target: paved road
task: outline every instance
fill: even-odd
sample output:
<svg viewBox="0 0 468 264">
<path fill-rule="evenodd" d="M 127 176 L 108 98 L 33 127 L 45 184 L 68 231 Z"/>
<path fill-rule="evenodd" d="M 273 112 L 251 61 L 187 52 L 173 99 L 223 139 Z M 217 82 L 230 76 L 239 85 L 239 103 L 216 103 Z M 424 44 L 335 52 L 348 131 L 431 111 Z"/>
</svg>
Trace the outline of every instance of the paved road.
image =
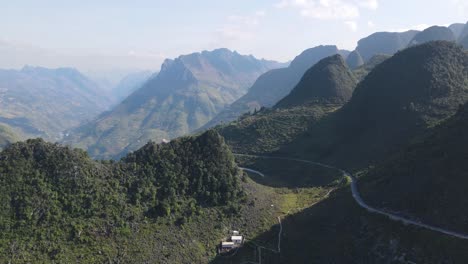
<svg viewBox="0 0 468 264">
<path fill-rule="evenodd" d="M 251 169 L 242 167 L 238 167 L 241 169 L 245 171 L 260 175 L 261 177 L 265 177 L 266 176 L 262 173 L 256 170 Z"/>
<path fill-rule="evenodd" d="M 340 171 L 343 175 L 351 180 L 351 185 L 352 195 L 355 201 L 363 208 L 370 212 L 386 216 L 393 221 L 401 222 L 406 225 L 412 225 L 454 237 L 462 239 L 468 239 L 468 235 L 461 233 L 423 223 L 419 221 L 400 216 L 393 213 L 387 212 L 381 209 L 375 208 L 367 204 L 362 198 L 359 192 L 357 184 L 357 179 L 350 173 L 338 168 L 326 164 L 300 159 L 291 158 L 285 157 L 281 157 L 263 156 L 243 154 L 233 154 L 236 156 L 240 156 L 260 158 L 269 159 L 288 160 L 302 162 L 315 165 L 321 166 L 327 168 L 334 169 Z M 264 176 L 262 173 L 251 169 L 247 169 L 246 171 L 250 171 L 258 174 Z"/>
</svg>

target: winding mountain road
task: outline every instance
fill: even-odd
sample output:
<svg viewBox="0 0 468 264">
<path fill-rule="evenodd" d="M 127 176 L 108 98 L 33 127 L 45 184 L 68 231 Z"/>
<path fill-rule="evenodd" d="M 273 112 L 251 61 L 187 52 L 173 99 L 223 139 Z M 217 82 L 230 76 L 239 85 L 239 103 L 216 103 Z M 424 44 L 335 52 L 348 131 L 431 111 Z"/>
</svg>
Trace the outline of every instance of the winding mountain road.
<svg viewBox="0 0 468 264">
<path fill-rule="evenodd" d="M 357 179 L 352 174 L 341 169 L 336 167 L 321 163 L 300 159 L 284 157 L 263 156 L 259 155 L 239 154 L 234 153 L 235 156 L 239 156 L 268 159 L 286 160 L 306 163 L 340 171 L 343 175 L 351 180 L 351 185 L 350 183 L 353 198 L 361 207 L 372 213 L 383 215 L 388 217 L 390 220 L 400 222 L 406 225 L 412 225 L 447 235 L 453 237 L 464 239 L 468 239 L 468 235 L 461 233 L 423 223 L 419 221 L 400 216 L 393 213 L 387 212 L 381 209 L 375 208 L 367 204 L 362 198 L 359 192 L 357 184 Z M 241 168 L 247 171 L 261 175 L 262 177 L 266 176 L 262 173 L 256 170 L 245 168 Z"/>
</svg>

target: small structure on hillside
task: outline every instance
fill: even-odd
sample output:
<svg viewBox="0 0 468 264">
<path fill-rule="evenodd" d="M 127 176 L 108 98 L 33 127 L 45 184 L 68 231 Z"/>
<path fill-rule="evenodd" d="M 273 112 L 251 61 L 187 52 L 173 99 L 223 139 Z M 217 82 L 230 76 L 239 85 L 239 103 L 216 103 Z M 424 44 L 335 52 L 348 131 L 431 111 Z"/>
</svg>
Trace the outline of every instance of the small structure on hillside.
<svg viewBox="0 0 468 264">
<path fill-rule="evenodd" d="M 166 139 L 162 139 L 161 143 L 166 144 L 170 142 L 170 140 Z"/>
<path fill-rule="evenodd" d="M 244 241 L 244 237 L 242 235 L 241 236 L 239 231 L 234 230 L 233 232 L 232 230 L 232 234 L 228 239 L 221 241 L 218 253 L 222 254 L 224 253 L 228 253 L 233 250 L 238 248 L 241 247 Z"/>
<path fill-rule="evenodd" d="M 243 237 L 241 236 L 231 236 L 231 241 L 236 245 L 242 244 L 243 240 Z"/>
<path fill-rule="evenodd" d="M 235 244 L 234 242 L 221 242 L 221 249 L 224 250 L 229 250 L 233 248 L 234 248 Z"/>
</svg>

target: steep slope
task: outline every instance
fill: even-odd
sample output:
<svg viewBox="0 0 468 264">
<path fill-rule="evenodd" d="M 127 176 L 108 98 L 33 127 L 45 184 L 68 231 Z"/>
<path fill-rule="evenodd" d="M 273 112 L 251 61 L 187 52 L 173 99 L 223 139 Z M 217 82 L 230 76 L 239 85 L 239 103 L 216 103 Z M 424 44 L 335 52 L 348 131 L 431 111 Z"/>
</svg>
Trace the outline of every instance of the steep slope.
<svg viewBox="0 0 468 264">
<path fill-rule="evenodd" d="M 355 167 L 378 161 L 393 150 L 398 149 L 407 144 L 410 139 L 424 132 L 428 127 L 433 126 L 453 115 L 461 104 L 465 103 L 468 98 L 467 76 L 468 72 L 468 55 L 458 45 L 448 42 L 432 42 L 410 48 L 396 54 L 379 65 L 358 85 L 350 101 L 337 112 L 310 129 L 307 134 L 300 138 L 287 149 L 292 153 L 306 155 L 315 160 L 319 159 L 342 166 Z"/>
<path fill-rule="evenodd" d="M 101 163 L 91 160 L 84 151 L 45 142 L 38 139 L 13 144 L 0 153 L 0 199 L 2 206 L 0 210 L 0 261 L 5 262 L 84 262 L 89 263 L 116 262 L 187 263 L 191 261 L 206 262 L 210 257 L 221 233 L 221 227 L 214 227 L 216 222 L 224 224 L 223 219 L 235 215 L 235 209 L 241 206 L 244 195 L 238 176 L 239 172 L 232 155 L 220 136 L 211 131 L 197 137 L 183 138 L 161 145 L 150 143 L 116 163 L 112 162 Z M 179 226 L 186 223 L 185 228 L 195 229 L 189 222 L 201 220 L 213 230 L 207 230 L 201 225 L 196 230 L 205 231 L 190 239 L 190 243 L 182 245 L 173 241 L 181 240 L 186 232 Z M 216 215 L 221 219 L 202 219 Z"/>
<path fill-rule="evenodd" d="M 0 70 L 0 123 L 6 124 L 28 136 L 40 136 L 52 140 L 60 139 L 62 131 L 77 125 L 86 120 L 91 119 L 108 107 L 111 103 L 103 92 L 99 90 L 96 84 L 92 82 L 76 70 L 68 68 L 50 69 L 27 66 L 20 70 Z"/>
<path fill-rule="evenodd" d="M 288 68 L 276 69 L 268 72 L 259 77 L 252 87 L 249 90 L 247 94 L 243 96 L 221 112 L 203 127 L 205 129 L 216 125 L 222 122 L 228 122 L 234 120 L 244 113 L 265 107 L 271 107 L 290 92 L 299 81 L 306 71 L 321 59 L 339 53 L 337 46 L 319 46 L 304 51 L 292 61 Z"/>
<path fill-rule="evenodd" d="M 464 37 L 468 36 L 468 21 L 465 25 L 465 26 L 458 39 L 460 40 L 466 38 Z"/>
<path fill-rule="evenodd" d="M 127 97 L 139 88 L 151 77 L 157 76 L 157 74 L 150 71 L 141 71 L 133 73 L 127 75 L 121 80 L 119 82 L 112 90 L 112 94 L 116 97 L 119 102 Z"/>
<path fill-rule="evenodd" d="M 446 41 L 453 41 L 457 40 L 453 32 L 449 29 L 445 27 L 436 26 L 432 26 L 419 33 L 411 40 L 409 44 L 409 46 L 422 44 L 431 41 L 441 40 Z"/>
<path fill-rule="evenodd" d="M 360 186 L 363 192 L 364 197 L 369 203 L 382 208 L 386 208 L 425 222 L 451 230 L 464 232 L 468 232 L 467 215 L 462 213 L 468 205 L 468 198 L 466 194 L 466 172 L 468 168 L 466 161 L 468 154 L 468 108 L 465 104 L 455 116 L 434 129 L 425 136 L 420 138 L 406 148 L 368 172 L 362 179 Z"/>
<path fill-rule="evenodd" d="M 264 109 L 251 115 L 247 114 L 242 117 L 238 121 L 216 128 L 225 138 L 227 142 L 237 153 L 264 153 L 276 151 L 293 140 L 325 116 L 339 108 L 349 99 L 356 84 L 356 80 L 340 55 L 334 55 L 320 61 L 307 71 L 299 83 L 293 90 L 272 109 Z"/>
<path fill-rule="evenodd" d="M 364 64 L 364 61 L 362 57 L 358 51 L 356 50 L 355 50 L 347 57 L 346 62 L 348 66 L 352 69 L 359 67 Z"/>
<path fill-rule="evenodd" d="M 462 39 L 460 41 L 460 45 L 461 45 L 466 49 L 468 49 L 468 35 L 466 36 Z"/>
<path fill-rule="evenodd" d="M 66 143 L 88 150 L 93 157 L 107 158 L 122 154 L 136 149 L 150 140 L 160 141 L 164 138 L 173 138 L 190 132 L 203 125 L 226 106 L 244 94 L 259 75 L 279 64 L 275 62 L 258 60 L 251 56 L 246 56 L 224 49 L 220 49 L 209 52 L 196 53 L 165 61 L 158 76 L 151 79 L 140 88 L 109 112 L 103 114 L 93 121 L 69 132 L 69 136 L 64 139 Z"/>
<path fill-rule="evenodd" d="M 391 55 L 380 54 L 376 54 L 378 55 L 375 55 L 364 64 L 357 68 L 353 70 L 353 72 L 354 76 L 359 80 L 357 81 L 362 81 L 375 67 L 391 57 Z"/>
<path fill-rule="evenodd" d="M 465 28 L 466 24 L 460 23 L 456 23 L 452 24 L 448 27 L 453 33 L 457 40 L 458 39 L 459 39 Z"/>
<path fill-rule="evenodd" d="M 406 32 L 378 32 L 371 35 L 358 41 L 358 45 L 356 49 L 361 55 L 365 62 L 372 57 L 377 54 L 385 54 L 392 55 L 398 51 L 405 48 L 418 32 L 418 31 L 411 30 Z"/>
<path fill-rule="evenodd" d="M 291 93 L 281 100 L 275 105 L 275 108 L 289 108 L 301 106 L 306 106 L 319 103 L 338 104 L 343 104 L 349 100 L 356 85 L 356 81 L 353 75 L 349 70 L 341 55 L 335 55 L 321 60 L 306 72 L 299 83 L 291 92 Z"/>
</svg>

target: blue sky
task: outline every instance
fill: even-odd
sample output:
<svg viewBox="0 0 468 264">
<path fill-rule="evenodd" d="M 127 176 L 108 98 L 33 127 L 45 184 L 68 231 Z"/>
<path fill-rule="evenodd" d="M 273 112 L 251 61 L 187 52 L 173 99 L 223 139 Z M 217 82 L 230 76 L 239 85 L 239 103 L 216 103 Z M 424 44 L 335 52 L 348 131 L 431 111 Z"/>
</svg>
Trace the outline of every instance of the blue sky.
<svg viewBox="0 0 468 264">
<path fill-rule="evenodd" d="M 154 0 L 101 0 L 97 1 L 19 0 L 12 1 L 2 0 L 0 14 L 0 68 L 18 68 L 25 64 L 40 65 L 48 67 L 71 66 L 84 70 L 123 69 L 158 69 L 163 59 L 197 51 L 226 47 L 244 54 L 252 54 L 257 57 L 285 61 L 292 59 L 303 50 L 321 44 L 335 44 L 342 48 L 353 50 L 358 39 L 377 31 L 401 31 L 407 29 L 422 29 L 430 25 L 445 25 L 456 22 L 466 22 L 468 18 L 468 0 L 254 0 L 197 0 L 174 0 L 170 1 Z"/>
</svg>

